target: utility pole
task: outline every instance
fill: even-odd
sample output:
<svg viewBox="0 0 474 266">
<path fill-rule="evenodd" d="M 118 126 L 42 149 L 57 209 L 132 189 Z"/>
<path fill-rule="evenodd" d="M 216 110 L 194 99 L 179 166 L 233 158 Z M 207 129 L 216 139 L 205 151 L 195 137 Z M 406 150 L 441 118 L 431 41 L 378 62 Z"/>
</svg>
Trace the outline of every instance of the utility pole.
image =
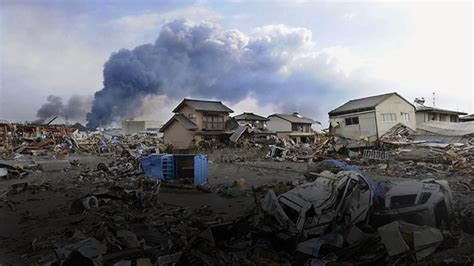
<svg viewBox="0 0 474 266">
<path fill-rule="evenodd" d="M 435 107 L 435 92 L 431 93 L 433 94 L 433 107 Z"/>
</svg>

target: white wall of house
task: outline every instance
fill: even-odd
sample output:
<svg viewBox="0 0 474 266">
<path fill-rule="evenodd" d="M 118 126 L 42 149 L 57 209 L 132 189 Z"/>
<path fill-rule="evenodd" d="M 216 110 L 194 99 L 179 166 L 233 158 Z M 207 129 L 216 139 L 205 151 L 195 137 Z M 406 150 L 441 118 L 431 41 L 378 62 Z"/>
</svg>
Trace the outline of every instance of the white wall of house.
<svg viewBox="0 0 474 266">
<path fill-rule="evenodd" d="M 416 112 L 416 121 L 417 125 L 418 125 L 425 122 L 432 121 L 456 122 L 459 122 L 459 115 L 439 112 L 433 111 L 420 111 Z"/>
<path fill-rule="evenodd" d="M 425 122 L 429 120 L 428 115 L 428 113 L 426 112 L 416 112 L 416 121 L 417 125 Z"/>
<path fill-rule="evenodd" d="M 273 116 L 269 116 L 271 117 L 267 117 L 271 120 L 267 121 L 267 128 L 270 130 L 274 132 L 289 132 L 293 129 L 291 129 L 291 124 L 290 122 L 279 117 Z"/>
<path fill-rule="evenodd" d="M 416 122 L 415 109 L 413 106 L 397 95 L 393 95 L 381 103 L 376 107 L 376 115 L 378 134 L 379 138 L 381 136 L 398 123 L 401 123 L 414 130 L 416 130 Z M 393 113 L 395 119 L 391 119 L 392 121 L 385 119 L 384 122 L 383 116 L 389 115 Z M 408 114 L 408 121 L 405 120 L 403 114 Z"/>
<path fill-rule="evenodd" d="M 368 137 L 370 141 L 376 140 L 377 128 L 376 126 L 375 113 L 373 110 L 368 112 L 362 112 L 342 115 L 330 117 L 330 123 L 334 124 L 334 122 L 339 123 L 339 126 L 334 129 L 336 133 L 348 138 L 355 140 L 362 140 Z M 351 125 L 346 125 L 346 118 L 351 118 L 354 117 L 358 117 L 359 123 Z"/>
</svg>

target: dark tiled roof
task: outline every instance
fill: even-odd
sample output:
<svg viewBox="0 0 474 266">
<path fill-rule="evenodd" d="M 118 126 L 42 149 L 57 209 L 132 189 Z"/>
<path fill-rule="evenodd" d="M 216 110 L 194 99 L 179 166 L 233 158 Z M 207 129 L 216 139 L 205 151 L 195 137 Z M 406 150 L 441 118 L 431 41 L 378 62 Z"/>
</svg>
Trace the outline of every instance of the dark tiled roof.
<svg viewBox="0 0 474 266">
<path fill-rule="evenodd" d="M 247 113 L 245 112 L 239 115 L 235 116 L 234 115 L 234 119 L 238 120 L 255 121 L 268 121 L 269 119 L 265 117 L 257 115 L 253 113 Z"/>
<path fill-rule="evenodd" d="M 397 95 L 411 105 L 412 104 L 396 93 L 395 92 L 373 96 L 352 100 L 351 100 L 335 109 L 329 112 L 329 116 L 339 115 L 358 112 L 373 110 L 375 109 L 375 107 L 388 98 L 394 95 Z"/>
<path fill-rule="evenodd" d="M 184 105 L 188 105 L 192 108 L 197 111 L 205 111 L 220 112 L 231 113 L 234 111 L 233 110 L 226 106 L 220 101 L 194 100 L 196 99 L 185 99 L 172 111 L 175 112 L 179 112 L 179 111 Z"/>
<path fill-rule="evenodd" d="M 444 109 L 433 107 L 423 106 L 420 106 L 416 107 L 416 112 L 434 112 L 451 114 L 466 115 L 467 115 L 467 113 L 456 111 Z"/>
<path fill-rule="evenodd" d="M 300 115 L 290 114 L 273 114 L 268 117 L 270 117 L 275 116 L 288 121 L 292 123 L 311 123 L 309 124 L 319 123 L 319 122 L 314 120 Z"/>
<path fill-rule="evenodd" d="M 164 132 L 165 129 L 169 126 L 175 121 L 176 121 L 180 123 L 188 130 L 194 130 L 198 129 L 197 125 L 192 121 L 182 114 L 176 114 L 161 127 L 160 132 Z"/>
</svg>

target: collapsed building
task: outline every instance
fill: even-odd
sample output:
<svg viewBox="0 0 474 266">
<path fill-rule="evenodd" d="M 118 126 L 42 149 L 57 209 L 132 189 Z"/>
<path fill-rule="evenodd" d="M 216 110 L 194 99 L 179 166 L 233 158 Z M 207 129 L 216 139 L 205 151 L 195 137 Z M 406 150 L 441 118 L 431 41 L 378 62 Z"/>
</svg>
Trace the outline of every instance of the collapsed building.
<svg viewBox="0 0 474 266">
<path fill-rule="evenodd" d="M 415 110 L 414 105 L 409 102 L 397 93 L 391 93 L 351 100 L 344 104 L 329 112 L 330 131 L 345 138 L 348 148 L 356 147 L 373 146 L 377 140 L 395 125 L 400 123 L 414 130 L 416 129 Z"/>
</svg>

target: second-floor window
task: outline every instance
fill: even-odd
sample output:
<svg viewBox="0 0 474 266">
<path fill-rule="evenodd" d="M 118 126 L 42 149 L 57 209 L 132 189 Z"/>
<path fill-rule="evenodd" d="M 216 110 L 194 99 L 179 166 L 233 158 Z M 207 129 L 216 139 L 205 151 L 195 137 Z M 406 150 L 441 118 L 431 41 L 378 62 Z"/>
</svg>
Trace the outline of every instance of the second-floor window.
<svg viewBox="0 0 474 266">
<path fill-rule="evenodd" d="M 403 121 L 408 122 L 410 121 L 409 113 L 403 113 L 402 111 L 401 116 Z"/>
<path fill-rule="evenodd" d="M 355 125 L 359 124 L 359 118 L 357 117 L 347 117 L 349 118 L 345 118 L 345 124 L 348 125 Z"/>
<path fill-rule="evenodd" d="M 306 132 L 310 132 L 310 125 L 308 124 L 292 123 L 292 131 Z"/>
<path fill-rule="evenodd" d="M 396 114 L 394 113 L 383 113 L 385 114 L 381 114 L 382 122 L 394 122 L 398 121 L 396 119 Z"/>
<path fill-rule="evenodd" d="M 220 115 L 204 115 L 203 118 L 203 129 L 208 130 L 223 130 L 224 128 L 224 116 Z"/>
</svg>

